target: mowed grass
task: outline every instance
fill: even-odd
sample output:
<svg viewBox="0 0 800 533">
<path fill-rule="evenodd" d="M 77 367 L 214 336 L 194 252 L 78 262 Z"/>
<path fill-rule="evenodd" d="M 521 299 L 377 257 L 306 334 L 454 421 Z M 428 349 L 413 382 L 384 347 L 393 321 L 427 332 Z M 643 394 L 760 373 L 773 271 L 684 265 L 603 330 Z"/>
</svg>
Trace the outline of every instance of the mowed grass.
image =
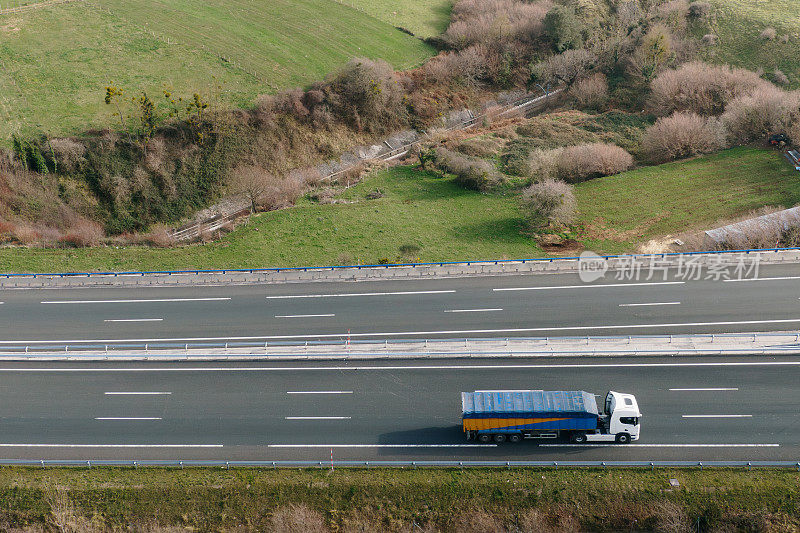
<svg viewBox="0 0 800 533">
<path fill-rule="evenodd" d="M 0 248 L 0 272 L 40 272 L 284 267 L 407 261 L 445 261 L 540 257 L 547 256 L 527 233 L 515 190 L 500 194 L 483 194 L 464 190 L 448 178 L 440 178 L 407 166 L 375 173 L 339 197 L 349 203 L 321 205 L 304 199 L 294 208 L 257 215 L 218 242 L 167 249 L 136 247 L 119 248 L 57 249 Z M 735 217 L 765 205 L 788 207 L 800 202 L 800 176 L 789 167 L 778 152 L 752 148 L 737 148 L 707 157 L 641 169 L 581 184 L 576 188 L 580 213 L 580 243 L 588 249 L 609 253 L 632 252 L 647 239 L 712 227 L 720 220 Z M 378 189 L 385 196 L 369 201 L 366 195 Z"/>
<path fill-rule="evenodd" d="M 638 244 L 659 236 L 672 235 L 693 230 L 710 229 L 723 220 L 743 215 L 762 206 L 790 207 L 800 202 L 800 175 L 790 167 L 778 151 L 746 147 L 742 147 L 695 159 L 639 169 L 577 185 L 580 219 L 587 231 L 581 240 L 588 248 L 609 253 L 634 250 Z"/>
<path fill-rule="evenodd" d="M 100 0 L 102 9 L 79 1 L 0 16 L 0 119 L 0 142 L 6 142 L 15 129 L 48 131 L 52 134 L 71 134 L 93 127 L 111 124 L 114 119 L 103 101 L 105 85 L 112 83 L 123 88 L 131 97 L 147 90 L 158 103 L 162 87 L 171 88 L 180 96 L 200 92 L 219 105 L 249 106 L 256 95 L 307 84 L 321 78 L 354 57 L 383 58 L 399 69 L 415 66 L 434 52 L 427 44 L 361 11 L 330 0 Z"/>
<path fill-rule="evenodd" d="M 352 6 L 362 10 L 378 19 L 397 27 L 402 27 L 423 38 L 431 37 L 440 34 L 446 30 L 454 0 L 340 0 L 343 4 Z"/>
<path fill-rule="evenodd" d="M 769 74 L 777 68 L 785 73 L 794 87 L 800 85 L 800 15 L 800 3 L 796 0 L 711 0 L 715 14 L 710 28 L 712 32 L 718 35 L 718 44 L 710 48 L 714 54 L 710 56 L 715 62 L 726 63 L 754 70 L 762 69 Z M 772 41 L 764 41 L 759 34 L 767 27 L 775 28 L 779 37 Z M 782 38 L 789 35 L 789 42 L 784 42 Z"/>
</svg>

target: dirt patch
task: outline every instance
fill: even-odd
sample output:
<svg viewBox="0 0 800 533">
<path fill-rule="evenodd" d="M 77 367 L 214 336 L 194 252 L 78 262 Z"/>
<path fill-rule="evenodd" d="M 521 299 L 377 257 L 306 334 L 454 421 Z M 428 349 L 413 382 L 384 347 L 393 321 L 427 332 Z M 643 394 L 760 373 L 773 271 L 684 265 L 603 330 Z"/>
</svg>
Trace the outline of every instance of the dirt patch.
<svg viewBox="0 0 800 533">
<path fill-rule="evenodd" d="M 609 226 L 605 220 L 600 217 L 596 218 L 586 225 L 585 229 L 587 237 L 598 240 L 605 240 L 623 243 L 642 239 L 651 227 L 669 216 L 669 213 L 662 213 L 657 216 L 651 218 L 644 221 L 635 228 L 628 230 L 618 230 Z"/>
<path fill-rule="evenodd" d="M 547 252 L 562 255 L 573 255 L 579 253 L 584 250 L 584 246 L 578 241 L 571 239 L 566 239 L 557 244 L 540 244 L 541 248 Z"/>
</svg>

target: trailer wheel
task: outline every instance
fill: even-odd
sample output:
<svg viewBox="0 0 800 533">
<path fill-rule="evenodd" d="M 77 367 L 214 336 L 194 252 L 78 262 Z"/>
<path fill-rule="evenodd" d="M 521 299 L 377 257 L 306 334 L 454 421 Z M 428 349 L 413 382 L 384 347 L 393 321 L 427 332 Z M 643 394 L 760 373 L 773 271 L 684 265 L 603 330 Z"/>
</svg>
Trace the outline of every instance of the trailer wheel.
<svg viewBox="0 0 800 533">
<path fill-rule="evenodd" d="M 587 438 L 585 434 L 581 433 L 576 433 L 572 434 L 570 439 L 572 443 L 579 444 L 583 444 L 587 442 Z"/>
<path fill-rule="evenodd" d="M 518 434 L 514 433 L 516 434 L 510 434 L 508 438 L 509 442 L 513 443 L 517 443 L 521 441 L 522 439 L 522 434 Z"/>
<path fill-rule="evenodd" d="M 502 443 L 506 441 L 506 435 L 504 434 L 495 434 L 493 438 L 495 443 Z"/>
<path fill-rule="evenodd" d="M 626 433 L 620 433 L 616 435 L 616 442 L 620 444 L 626 444 L 630 443 L 630 435 Z"/>
<path fill-rule="evenodd" d="M 478 435 L 477 440 L 481 443 L 488 443 L 490 442 L 492 437 L 490 434 L 483 433 Z"/>
</svg>

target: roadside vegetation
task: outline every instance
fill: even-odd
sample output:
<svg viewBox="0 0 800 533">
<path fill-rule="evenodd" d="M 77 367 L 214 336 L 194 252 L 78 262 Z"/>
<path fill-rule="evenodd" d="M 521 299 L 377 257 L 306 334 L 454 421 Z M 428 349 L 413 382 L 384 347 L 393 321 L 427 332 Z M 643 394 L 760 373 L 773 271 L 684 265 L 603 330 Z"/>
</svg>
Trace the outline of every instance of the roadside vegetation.
<svg viewBox="0 0 800 533">
<path fill-rule="evenodd" d="M 476 533 L 503 531 L 547 532 L 566 531 L 661 531 L 676 532 L 746 531 L 791 532 L 800 527 L 798 512 L 799 479 L 795 470 L 684 469 L 488 469 L 369 469 L 308 470 L 161 468 L 53 468 L 41 469 L 4 467 L 0 472 L 0 494 L 4 502 L 0 515 L 3 529 L 28 532 L 43 531 L 234 531 L 304 532 L 409 531 Z"/>
<path fill-rule="evenodd" d="M 14 248 L 12 253 L 0 253 L 0 272 L 42 272 L 120 270 L 154 270 L 196 268 L 252 268 L 321 265 L 504 259 L 577 254 L 584 248 L 607 253 L 635 252 L 640 244 L 669 235 L 685 238 L 684 233 L 705 229 L 720 220 L 730 220 L 763 206 L 787 207 L 800 202 L 800 182 L 774 151 L 755 148 L 737 148 L 716 154 L 655 167 L 647 167 L 579 184 L 574 188 L 575 204 L 571 226 L 540 242 L 533 238 L 536 228 L 550 222 L 520 208 L 520 198 L 527 180 L 510 177 L 503 187 L 487 194 L 465 189 L 453 177 L 405 166 L 370 173 L 362 182 L 347 189 L 331 187 L 298 200 L 296 207 L 257 214 L 230 233 L 210 236 L 213 242 L 165 248 L 146 246 L 68 248 L 64 249 Z"/>
<path fill-rule="evenodd" d="M 718 42 L 696 35 L 714 26 L 726 11 L 701 1 L 632 0 L 618 4 L 600 0 L 493 0 L 460 0 L 453 4 L 447 30 L 419 46 L 435 46 L 443 51 L 418 68 L 399 72 L 386 61 L 356 58 L 306 87 L 258 96 L 248 108 L 233 110 L 198 92 L 189 94 L 162 87 L 157 93 L 135 92 L 116 84 L 105 85 L 105 106 L 116 127 L 68 137 L 14 134 L 11 151 L 0 157 L 0 243 L 47 247 L 54 250 L 15 250 L 0 262 L 12 269 L 55 270 L 221 266 L 270 266 L 520 257 L 546 252 L 569 255 L 589 245 L 599 251 L 633 251 L 648 241 L 684 234 L 763 206 L 788 207 L 797 201 L 792 180 L 778 153 L 763 151 L 768 136 L 779 133 L 782 146 L 800 137 L 800 92 L 791 92 L 777 76 L 701 61 Z M 207 20 L 216 35 L 232 25 L 241 31 L 226 44 L 239 51 L 258 36 L 259 26 L 243 24 L 251 7 L 237 5 L 225 14 L 211 3 L 196 13 L 191 0 L 164 7 L 169 14 L 151 26 L 169 32 L 189 28 L 196 47 L 210 34 L 197 31 Z M 370 165 L 359 164 L 331 179 L 323 163 L 357 145 L 380 143 L 388 134 L 411 129 L 427 131 L 427 141 L 414 147 L 398 169 L 369 176 Z M 159 250 L 173 245 L 168 228 L 226 195 L 245 197 L 252 213 L 269 211 L 237 229 L 230 225 L 198 238 L 207 244 Z M 533 118 L 497 114 L 498 104 L 524 89 L 562 87 L 547 113 Z M 446 183 L 418 218 L 406 215 L 409 175 Z M 453 113 L 468 106 L 485 114 L 472 132 L 447 132 Z M 142 25 L 146 11 L 133 4 L 117 5 L 108 13 Z M 315 221 L 329 216 L 344 217 L 338 239 L 327 225 L 315 232 Z M 753 178 L 740 171 L 749 164 L 726 165 L 733 157 L 770 169 Z M 353 5 L 352 13 L 380 12 L 386 5 Z M 657 188 L 673 187 L 683 196 L 665 199 Z M 709 207 L 687 206 L 708 192 Z M 255 240 L 253 234 L 266 219 L 273 224 Z M 690 180 L 680 180 L 673 170 L 697 172 Z M 249 72 L 245 58 L 228 66 Z M 761 38 L 767 42 L 779 37 L 767 28 Z M 773 195 L 759 188 L 758 179 L 768 182 Z M 463 210 L 457 201 L 466 198 L 475 205 Z M 749 191 L 744 197 L 727 194 L 730 189 Z M 447 228 L 428 223 L 449 218 Z M 411 2 L 414 9 L 432 6 Z"/>
</svg>

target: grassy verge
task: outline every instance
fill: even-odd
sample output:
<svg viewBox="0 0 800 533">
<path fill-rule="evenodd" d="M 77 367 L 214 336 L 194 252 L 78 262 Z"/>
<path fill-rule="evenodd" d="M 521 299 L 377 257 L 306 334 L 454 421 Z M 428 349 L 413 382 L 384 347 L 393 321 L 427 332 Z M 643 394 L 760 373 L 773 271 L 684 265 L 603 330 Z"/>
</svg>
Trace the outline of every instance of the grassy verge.
<svg viewBox="0 0 800 533">
<path fill-rule="evenodd" d="M 331 0 L 211 0 L 143 1 L 102 0 L 99 6 L 81 2 L 61 4 L 0 16 L 0 142 L 6 141 L 15 128 L 46 131 L 54 135 L 75 133 L 90 128 L 112 124 L 111 110 L 103 103 L 105 85 L 113 83 L 135 96 L 146 90 L 157 103 L 162 101 L 161 88 L 173 88 L 178 96 L 189 96 L 196 91 L 217 96 L 221 105 L 251 105 L 254 96 L 319 80 L 354 56 L 381 58 L 402 69 L 419 64 L 434 51 L 428 45 L 365 13 Z"/>
<path fill-rule="evenodd" d="M 718 221 L 739 216 L 762 206 L 790 207 L 800 202 L 800 178 L 777 151 L 746 147 L 742 147 L 695 159 L 639 169 L 583 183 L 577 187 L 580 218 L 585 230 L 580 239 L 588 248 L 609 253 L 631 251 L 638 244 L 657 237 L 710 228 Z"/>
<path fill-rule="evenodd" d="M 462 533 L 496 531 L 628 531 L 797 531 L 800 479 L 795 471 L 714 469 L 708 470 L 542 470 L 538 469 L 424 470 L 327 470 L 189 469 L 46 469 L 4 468 L 0 470 L 1 519 L 5 529 L 46 527 L 85 531 L 126 530 L 145 531 L 188 530 L 285 531 L 457 531 Z M 681 486 L 672 488 L 667 480 L 676 478 Z"/>
<path fill-rule="evenodd" d="M 320 205 L 305 198 L 295 208 L 259 214 L 218 242 L 167 249 L 137 247 L 68 249 L 0 248 L 0 272 L 49 272 L 115 270 L 152 270 L 198 268 L 246 268 L 346 264 L 409 261 L 421 262 L 538 257 L 546 255 L 527 234 L 518 204 L 518 190 L 512 186 L 496 194 L 483 194 L 464 190 L 453 181 L 407 167 L 377 172 L 340 195 L 336 204 Z M 765 205 L 788 207 L 800 202 L 800 181 L 778 152 L 753 148 L 736 148 L 706 157 L 641 169 L 584 183 L 576 187 L 580 214 L 578 239 L 583 246 L 602 253 L 634 252 L 640 243 L 662 236 L 711 227 L 719 220 L 738 216 Z M 371 200 L 366 197 L 377 190 L 384 196 Z"/>
</svg>

